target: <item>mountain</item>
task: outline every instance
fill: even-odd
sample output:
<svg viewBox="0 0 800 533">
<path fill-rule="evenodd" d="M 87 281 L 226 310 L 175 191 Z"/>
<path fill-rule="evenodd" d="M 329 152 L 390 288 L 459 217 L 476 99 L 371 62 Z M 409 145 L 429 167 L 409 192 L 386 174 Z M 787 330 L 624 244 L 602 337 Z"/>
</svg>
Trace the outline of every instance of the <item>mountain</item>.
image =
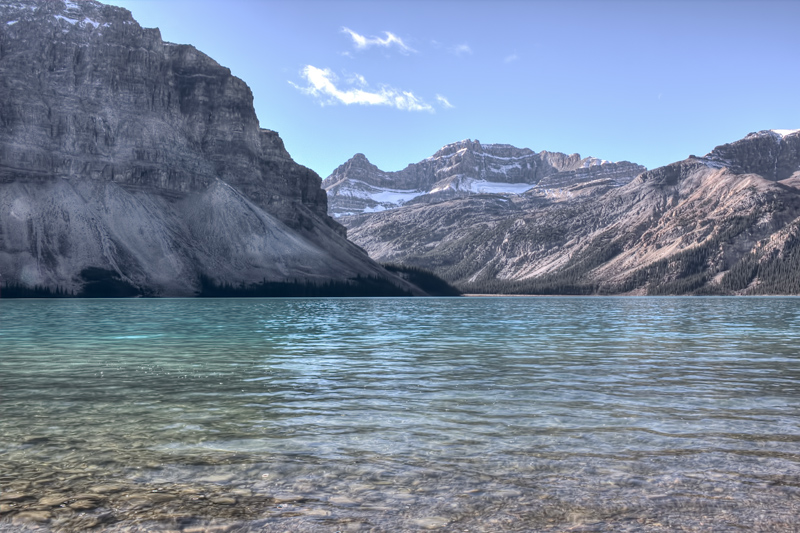
<svg viewBox="0 0 800 533">
<path fill-rule="evenodd" d="M 158 29 L 141 28 L 127 10 L 92 1 L 18 0 L 0 3 L 0 280 L 5 286 L 49 288 L 72 294 L 102 282 L 132 293 L 156 296 L 191 296 L 201 291 L 201 283 L 240 287 L 263 282 L 317 283 L 376 278 L 410 291 L 415 288 L 370 260 L 362 250 L 346 240 L 344 228 L 327 215 L 327 198 L 318 175 L 293 161 L 276 132 L 261 128 L 253 106 L 253 95 L 244 81 L 192 46 L 163 42 Z"/>
<path fill-rule="evenodd" d="M 704 157 L 689 156 L 686 160 L 641 173 L 622 187 L 603 187 L 591 182 L 574 186 L 594 189 L 593 193 L 556 198 L 535 194 L 535 190 L 519 195 L 475 194 L 434 203 L 421 203 L 370 214 L 339 218 L 349 227 L 350 238 L 377 260 L 430 269 L 466 292 L 565 294 L 800 294 L 800 130 L 769 130 L 751 134 L 738 141 L 718 147 Z"/>
<path fill-rule="evenodd" d="M 625 184 L 646 168 L 627 162 L 614 163 L 590 157 L 543 151 L 538 153 L 504 144 L 482 144 L 478 141 L 464 140 L 444 147 L 428 158 L 397 172 L 385 172 L 372 165 L 363 154 L 358 154 L 336 169 L 322 184 L 328 195 L 329 213 L 335 217 L 381 211 L 412 203 L 439 201 L 478 193 L 519 194 L 534 188 L 534 194 L 549 196 L 568 195 L 570 187 L 598 180 L 605 180 L 613 186 Z"/>
</svg>

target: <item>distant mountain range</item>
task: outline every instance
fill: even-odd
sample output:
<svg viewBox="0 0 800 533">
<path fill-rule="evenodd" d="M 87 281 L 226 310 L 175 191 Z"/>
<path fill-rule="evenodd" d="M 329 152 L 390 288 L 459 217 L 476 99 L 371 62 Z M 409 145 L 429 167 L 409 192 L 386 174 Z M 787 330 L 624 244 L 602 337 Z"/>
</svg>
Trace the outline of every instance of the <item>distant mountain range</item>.
<svg viewBox="0 0 800 533">
<path fill-rule="evenodd" d="M 610 186 L 623 185 L 645 170 L 642 166 L 626 162 L 614 163 L 591 157 L 582 158 L 578 155 L 543 151 L 538 153 L 504 144 L 482 144 L 478 141 L 464 140 L 444 147 L 428 158 L 397 172 L 385 172 L 372 165 L 363 154 L 358 154 L 336 169 L 322 184 L 328 195 L 329 206 L 328 213 L 335 217 L 382 211 L 409 204 L 434 202 L 481 193 L 520 194 L 527 191 L 540 196 L 553 197 L 575 194 L 575 186 L 603 179 Z"/>
<path fill-rule="evenodd" d="M 327 200 L 318 175 L 293 161 L 276 132 L 260 128 L 249 86 L 195 47 L 164 42 L 158 30 L 141 28 L 127 10 L 91 1 L 17 0 L 0 3 L 0 291 L 2 295 L 187 296 L 202 294 L 314 294 L 315 287 L 325 286 L 324 294 L 375 293 L 422 293 L 413 285 L 372 261 L 362 250 L 345 239 L 345 229 L 327 215 Z"/>
<path fill-rule="evenodd" d="M 800 294 L 800 130 L 766 130 L 714 149 L 711 153 L 647 171 L 631 163 L 613 163 L 556 154 L 467 141 L 447 146 L 430 158 L 395 173 L 381 172 L 359 155 L 344 164 L 323 182 L 329 196 L 331 212 L 348 228 L 348 237 L 367 251 L 373 259 L 430 269 L 466 292 L 558 294 Z"/>
</svg>

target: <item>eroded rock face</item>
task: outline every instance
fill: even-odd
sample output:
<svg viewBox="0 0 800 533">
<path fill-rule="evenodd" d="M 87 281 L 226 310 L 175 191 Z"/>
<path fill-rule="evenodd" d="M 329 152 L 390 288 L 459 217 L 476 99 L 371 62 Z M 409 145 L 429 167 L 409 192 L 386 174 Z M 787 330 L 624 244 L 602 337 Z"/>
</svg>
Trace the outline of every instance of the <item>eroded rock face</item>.
<svg viewBox="0 0 800 533">
<path fill-rule="evenodd" d="M 433 156 L 397 172 L 385 172 L 372 165 L 363 154 L 358 154 L 336 169 L 323 183 L 329 198 L 329 211 L 333 216 L 352 215 L 395 208 L 410 203 L 428 203 L 485 192 L 500 194 L 520 194 L 530 189 L 538 189 L 544 195 L 548 189 L 561 189 L 600 179 L 608 179 L 618 186 L 625 184 L 646 168 L 628 162 L 614 163 L 590 157 L 582 158 L 578 155 L 544 151 L 537 153 L 529 149 L 503 144 L 483 144 L 469 139 L 441 147 Z"/>
<path fill-rule="evenodd" d="M 378 260 L 428 268 L 468 292 L 506 292 L 560 294 L 800 294 L 800 219 L 800 161 L 795 157 L 800 131 L 756 133 L 736 142 L 721 146 L 702 158 L 694 157 L 642 173 L 624 186 L 612 186 L 601 179 L 566 187 L 567 196 L 550 197 L 529 193 L 508 197 L 496 194 L 482 194 L 435 203 L 418 203 L 380 212 L 340 218 L 349 228 L 351 238 Z M 586 188 L 595 190 L 590 194 L 580 194 Z"/>
<path fill-rule="evenodd" d="M 0 277 L 5 283 L 81 288 L 80 272 L 87 267 L 110 269 L 126 281 L 153 295 L 192 295 L 200 275 L 232 284 L 289 279 L 344 279 L 358 275 L 386 277 L 386 273 L 346 239 L 344 228 L 327 216 L 327 198 L 317 174 L 292 160 L 276 132 L 260 128 L 249 87 L 227 69 L 193 47 L 163 42 L 157 29 L 141 28 L 127 10 L 91 1 L 17 0 L 0 3 Z"/>
<path fill-rule="evenodd" d="M 751 133 L 741 140 L 719 146 L 705 156 L 705 159 L 731 168 L 737 172 L 757 174 L 772 181 L 780 181 L 791 177 L 800 167 L 800 130 L 766 130 L 759 132 Z"/>
</svg>

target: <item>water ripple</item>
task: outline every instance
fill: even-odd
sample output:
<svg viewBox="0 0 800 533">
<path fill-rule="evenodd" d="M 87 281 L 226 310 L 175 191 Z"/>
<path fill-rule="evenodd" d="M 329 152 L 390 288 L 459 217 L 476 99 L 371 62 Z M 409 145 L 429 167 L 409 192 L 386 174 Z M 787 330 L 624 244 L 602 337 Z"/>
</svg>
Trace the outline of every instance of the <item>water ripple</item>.
<svg viewBox="0 0 800 533">
<path fill-rule="evenodd" d="M 482 531 L 581 530 L 587 531 L 796 530 L 800 505 L 800 298 L 467 298 L 459 299 L 138 300 L 1 301 L 0 311 L 0 531 L 42 527 L 75 532 L 102 524 L 109 531 L 228 527 L 243 531 L 370 529 L 395 532 L 434 529 Z"/>
</svg>

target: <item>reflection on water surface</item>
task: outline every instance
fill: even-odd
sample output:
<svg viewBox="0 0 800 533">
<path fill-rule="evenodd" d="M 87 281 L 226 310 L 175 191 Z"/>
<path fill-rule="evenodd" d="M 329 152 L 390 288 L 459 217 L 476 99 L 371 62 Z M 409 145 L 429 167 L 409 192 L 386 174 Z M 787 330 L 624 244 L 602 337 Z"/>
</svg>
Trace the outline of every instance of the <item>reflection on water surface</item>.
<svg viewBox="0 0 800 533">
<path fill-rule="evenodd" d="M 800 529 L 800 298 L 463 298 L 453 299 L 149 300 L 3 300 L 0 310 L 0 531 L 301 531 L 771 531 Z"/>
</svg>

